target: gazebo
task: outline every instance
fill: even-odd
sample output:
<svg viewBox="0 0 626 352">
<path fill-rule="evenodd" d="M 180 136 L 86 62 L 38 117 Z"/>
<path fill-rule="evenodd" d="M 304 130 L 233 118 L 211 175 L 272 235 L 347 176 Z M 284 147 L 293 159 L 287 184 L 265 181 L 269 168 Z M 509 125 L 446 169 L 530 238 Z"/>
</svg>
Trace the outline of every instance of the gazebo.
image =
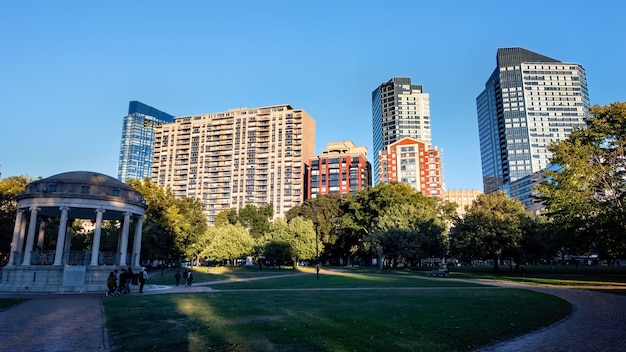
<svg viewBox="0 0 626 352">
<path fill-rule="evenodd" d="M 11 292 L 82 292 L 106 290 L 106 279 L 112 271 L 130 266 L 137 273 L 140 268 L 142 221 L 147 206 L 142 195 L 131 187 L 109 176 L 93 172 L 78 171 L 63 173 L 30 183 L 23 194 L 17 197 L 17 212 L 11 245 L 9 261 L 3 269 L 0 291 Z M 72 250 L 72 224 L 79 219 L 92 226 L 93 231 L 85 231 L 91 238 L 91 250 Z M 100 251 L 103 220 L 113 220 L 117 231 L 117 251 L 106 252 Z"/>
</svg>

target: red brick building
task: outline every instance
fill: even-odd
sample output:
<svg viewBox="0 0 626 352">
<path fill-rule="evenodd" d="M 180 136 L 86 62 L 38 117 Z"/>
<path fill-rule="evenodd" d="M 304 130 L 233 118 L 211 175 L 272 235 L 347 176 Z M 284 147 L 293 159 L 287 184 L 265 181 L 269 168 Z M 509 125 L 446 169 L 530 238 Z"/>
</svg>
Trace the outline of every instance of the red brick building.
<svg viewBox="0 0 626 352">
<path fill-rule="evenodd" d="M 329 142 L 326 149 L 322 150 L 322 155 L 309 159 L 308 168 L 308 197 L 313 198 L 320 194 L 340 194 L 344 196 L 348 194 L 352 194 L 371 185 L 371 165 L 367 159 L 367 147 L 356 147 L 352 141 Z"/>
<path fill-rule="evenodd" d="M 388 183 L 396 181 L 408 184 L 425 195 L 438 198 L 441 198 L 443 188 L 442 183 L 441 160 L 439 151 L 437 147 L 430 147 L 424 142 L 408 137 L 406 137 L 390 145 L 384 150 L 379 152 L 378 159 L 381 183 Z"/>
</svg>

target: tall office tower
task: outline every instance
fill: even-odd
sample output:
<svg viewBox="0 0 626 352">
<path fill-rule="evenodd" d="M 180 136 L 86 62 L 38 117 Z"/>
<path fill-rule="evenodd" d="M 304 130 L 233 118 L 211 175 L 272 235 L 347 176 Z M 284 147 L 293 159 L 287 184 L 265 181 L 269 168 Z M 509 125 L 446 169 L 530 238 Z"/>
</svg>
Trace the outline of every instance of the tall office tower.
<svg viewBox="0 0 626 352">
<path fill-rule="evenodd" d="M 120 150 L 117 172 L 117 177 L 120 181 L 124 182 L 130 179 L 142 179 L 151 177 L 154 144 L 155 128 L 161 124 L 173 122 L 174 117 L 168 114 L 137 101 L 131 101 L 129 104 L 128 116 L 124 117 Z"/>
<path fill-rule="evenodd" d="M 411 79 L 407 77 L 393 77 L 392 79 L 376 88 L 372 93 L 373 152 L 376 157 L 380 151 L 384 151 L 386 147 L 406 137 L 413 138 L 425 142 L 428 147 L 432 144 L 429 93 L 424 93 L 422 85 L 411 84 Z M 380 180 L 380 174 L 377 163 L 374 163 L 374 184 L 378 184 Z"/>
<path fill-rule="evenodd" d="M 321 194 L 336 194 L 345 195 L 350 194 L 354 195 L 356 191 L 361 190 L 371 185 L 371 165 L 367 158 L 367 148 L 363 146 L 357 148 L 352 141 L 327 142 L 327 148 L 322 150 L 322 155 L 309 159 L 308 173 L 309 177 L 308 194 L 310 198 L 314 198 Z"/>
<path fill-rule="evenodd" d="M 486 83 L 485 89 L 476 99 L 481 155 L 484 192 L 491 193 L 500 190 L 508 191 L 509 183 L 543 169 L 547 166 L 551 156 L 546 147 L 551 143 L 565 139 L 575 126 L 585 125 L 583 119 L 589 116 L 589 98 L 585 71 L 581 65 L 573 63 L 565 63 L 518 47 L 497 49 L 497 66 Z"/>
<path fill-rule="evenodd" d="M 387 146 L 385 150 L 379 153 L 378 164 L 381 171 L 380 180 L 381 183 L 399 182 L 405 183 L 409 185 L 426 196 L 441 198 L 443 190 L 443 185 L 441 173 L 440 155 L 438 149 L 416 139 L 405 137 L 399 141 Z"/>
<path fill-rule="evenodd" d="M 302 203 L 305 198 L 306 184 L 305 180 L 306 162 L 315 155 L 315 121 L 304 110 L 295 109 L 287 104 L 254 108 L 239 108 L 226 111 L 199 115 L 176 117 L 173 123 L 157 126 L 151 181 L 160 185 L 170 187 L 176 195 L 196 198 L 203 202 L 209 222 L 214 223 L 215 216 L 223 210 L 243 208 L 247 204 L 258 206 L 272 204 L 275 218 L 282 217 L 291 208 Z"/>
</svg>

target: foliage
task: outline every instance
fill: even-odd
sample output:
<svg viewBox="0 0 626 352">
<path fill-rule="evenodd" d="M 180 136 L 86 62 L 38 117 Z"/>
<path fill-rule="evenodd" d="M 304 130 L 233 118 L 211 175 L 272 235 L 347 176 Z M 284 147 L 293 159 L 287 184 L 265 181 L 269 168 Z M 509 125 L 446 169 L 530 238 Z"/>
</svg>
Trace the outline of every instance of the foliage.
<svg viewBox="0 0 626 352">
<path fill-rule="evenodd" d="M 231 209 L 223 211 L 217 214 L 215 221 L 215 226 L 221 226 L 227 224 L 240 224 L 248 230 L 253 238 L 258 239 L 269 229 L 270 221 L 273 217 L 273 208 L 271 204 L 267 204 L 262 206 L 257 206 L 250 204 L 246 204 L 245 206 L 237 211 L 236 209 Z"/>
<path fill-rule="evenodd" d="M 520 201 L 508 197 L 504 192 L 500 191 L 495 193 L 479 195 L 468 210 L 463 219 L 457 218 L 454 227 L 451 231 L 450 238 L 452 253 L 466 259 L 485 258 L 493 259 L 495 272 L 499 271 L 499 261 L 502 254 L 508 252 L 510 254 L 520 248 L 523 235 L 523 226 L 529 215 Z"/>
<path fill-rule="evenodd" d="M 319 248 L 319 243 L 316 243 L 316 233 L 312 222 L 301 217 L 297 217 L 288 222 L 281 219 L 274 221 L 263 240 L 265 244 L 264 256 L 269 260 L 274 260 L 281 265 L 288 255 L 291 261 L 295 266 L 298 260 L 315 258 L 316 254 L 316 248 Z"/>
<path fill-rule="evenodd" d="M 360 191 L 353 197 L 343 204 L 344 212 L 342 223 L 344 227 L 346 242 L 358 246 L 358 253 L 365 258 L 380 255 L 384 253 L 397 258 L 407 256 L 413 260 L 420 256 L 442 255 L 444 250 L 442 240 L 445 230 L 443 221 L 448 217 L 451 210 L 450 204 L 443 204 L 443 208 L 439 207 L 433 198 L 425 196 L 408 185 L 403 183 L 394 182 L 389 184 L 382 184 Z M 396 246 L 396 240 L 400 240 L 404 245 Z"/>
<path fill-rule="evenodd" d="M 234 264 L 234 260 L 251 254 L 254 247 L 254 240 L 246 229 L 239 224 L 235 225 L 228 224 L 221 226 L 210 226 L 198 240 L 199 255 L 207 257 L 209 260 L 222 261 L 230 260 Z"/>
<path fill-rule="evenodd" d="M 325 194 L 312 199 L 308 199 L 300 206 L 294 207 L 287 212 L 286 216 L 287 222 L 298 216 L 311 220 L 319 237 L 323 261 L 329 261 L 335 263 L 339 262 L 339 258 L 346 260 L 356 252 L 357 247 L 348 241 L 343 230 L 343 219 L 344 211 L 343 207 L 344 201 L 339 194 Z"/>
<path fill-rule="evenodd" d="M 590 110 L 592 117 L 585 120 L 586 127 L 576 128 L 567 139 L 549 146 L 549 150 L 552 154 L 551 163 L 557 167 L 546 171 L 547 179 L 539 188 L 542 198 L 555 225 L 560 234 L 564 250 L 574 254 L 586 254 L 595 253 L 614 258 L 626 255 L 626 159 L 624 154 L 626 145 L 626 103 L 613 103 L 608 106 L 593 106 Z"/>
<path fill-rule="evenodd" d="M 199 235 L 204 233 L 208 225 L 204 216 L 202 203 L 198 200 L 184 197 L 176 198 L 171 190 L 157 185 L 146 180 L 131 180 L 126 182 L 142 194 L 148 206 L 143 224 L 142 245 L 142 259 L 147 259 L 151 261 L 157 259 L 169 261 L 179 261 L 188 257 L 197 255 L 198 251 L 193 246 L 198 240 Z"/>
<path fill-rule="evenodd" d="M 24 192 L 27 185 L 36 180 L 23 175 L 21 176 L 16 176 L 0 179 L 0 266 L 6 264 L 10 254 L 10 250 L 17 211 L 17 205 L 16 196 Z"/>
<path fill-rule="evenodd" d="M 375 230 L 369 239 L 382 257 L 387 257 L 394 266 L 399 260 L 417 264 L 419 259 L 425 257 L 441 257 L 445 254 L 445 246 L 443 234 L 445 230 L 443 220 L 437 217 L 437 209 L 427 202 L 411 204 L 409 203 L 393 205 L 384 210 L 378 218 Z"/>
</svg>

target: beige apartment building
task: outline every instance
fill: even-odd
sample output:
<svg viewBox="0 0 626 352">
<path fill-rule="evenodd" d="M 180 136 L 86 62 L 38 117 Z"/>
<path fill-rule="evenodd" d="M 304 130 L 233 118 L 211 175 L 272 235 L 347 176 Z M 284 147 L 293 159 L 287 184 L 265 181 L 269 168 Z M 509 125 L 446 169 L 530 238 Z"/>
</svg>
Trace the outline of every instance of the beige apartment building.
<svg viewBox="0 0 626 352">
<path fill-rule="evenodd" d="M 464 217 L 467 208 L 470 207 L 479 195 L 483 194 L 483 192 L 478 190 L 472 189 L 455 189 L 451 190 L 446 190 L 443 194 L 442 200 L 453 202 L 457 204 L 457 213 L 460 217 Z"/>
<path fill-rule="evenodd" d="M 209 222 L 213 223 L 216 215 L 223 210 L 243 208 L 247 203 L 257 206 L 273 204 L 274 218 L 281 218 L 292 207 L 302 204 L 306 195 L 306 162 L 315 155 L 315 121 L 305 110 L 292 108 L 289 104 L 253 108 L 240 108 L 207 114 L 176 117 L 173 123 L 161 125 L 156 130 L 151 180 L 159 185 L 171 188 L 177 196 L 186 196 L 199 199 L 204 203 Z"/>
</svg>

